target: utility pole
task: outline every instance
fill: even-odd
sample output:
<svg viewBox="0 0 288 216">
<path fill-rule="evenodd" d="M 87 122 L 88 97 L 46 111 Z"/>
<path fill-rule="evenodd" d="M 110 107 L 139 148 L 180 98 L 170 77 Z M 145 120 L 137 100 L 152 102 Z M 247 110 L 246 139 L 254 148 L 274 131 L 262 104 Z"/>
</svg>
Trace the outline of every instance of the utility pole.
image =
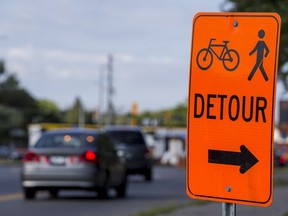
<svg viewBox="0 0 288 216">
<path fill-rule="evenodd" d="M 98 85 L 98 109 L 97 107 L 98 115 L 98 122 L 97 122 L 99 127 L 100 127 L 104 124 L 103 119 L 103 113 L 104 113 L 102 109 L 103 108 L 104 98 L 104 82 L 105 75 L 106 65 L 102 65 L 100 68 L 99 74 Z"/>
<path fill-rule="evenodd" d="M 113 57 L 112 55 L 108 55 L 107 72 L 107 110 L 106 125 L 110 125 L 113 124 L 114 120 L 114 114 L 113 97 L 114 92 L 113 83 Z"/>
</svg>

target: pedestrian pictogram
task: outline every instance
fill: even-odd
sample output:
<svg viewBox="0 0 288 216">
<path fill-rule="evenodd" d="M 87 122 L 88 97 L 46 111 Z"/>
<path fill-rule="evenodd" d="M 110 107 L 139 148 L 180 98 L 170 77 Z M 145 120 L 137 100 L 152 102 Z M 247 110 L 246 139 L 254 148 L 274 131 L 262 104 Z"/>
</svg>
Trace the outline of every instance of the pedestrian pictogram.
<svg viewBox="0 0 288 216">
<path fill-rule="evenodd" d="M 197 55 L 197 59 L 196 57 L 198 67 L 203 70 L 206 70 L 210 68 L 213 62 L 213 54 L 221 61 L 222 61 L 224 68 L 229 71 L 234 71 L 237 67 L 239 63 L 240 59 L 239 55 L 236 50 L 228 48 L 228 45 L 229 41 L 227 40 L 223 40 L 223 44 L 215 43 L 212 42 L 216 40 L 216 38 L 212 38 L 209 43 L 208 48 L 205 48 L 201 49 Z M 220 53 L 219 52 L 218 54 L 215 48 L 221 48 Z"/>
<path fill-rule="evenodd" d="M 266 82 L 267 80 L 268 82 L 268 77 L 264 69 L 263 62 L 264 56 L 265 58 L 267 57 L 269 53 L 269 49 L 266 44 L 265 41 L 261 40 L 259 40 L 255 47 L 249 54 L 250 56 L 254 53 L 257 52 L 257 54 L 256 63 L 251 72 L 248 78 L 249 82 L 252 79 L 257 70 L 258 69 L 259 69 L 263 76 Z M 260 30 L 258 33 L 258 35 L 259 39 L 263 39 L 265 36 L 265 32 L 264 30 Z"/>
<path fill-rule="evenodd" d="M 273 166 L 274 144 L 273 134 L 274 130 L 274 114 L 275 94 L 280 33 L 280 17 L 274 13 L 199 13 L 194 17 L 191 49 L 188 108 L 187 117 L 187 194 L 193 198 L 220 202 L 264 206 L 272 204 L 273 186 Z"/>
</svg>

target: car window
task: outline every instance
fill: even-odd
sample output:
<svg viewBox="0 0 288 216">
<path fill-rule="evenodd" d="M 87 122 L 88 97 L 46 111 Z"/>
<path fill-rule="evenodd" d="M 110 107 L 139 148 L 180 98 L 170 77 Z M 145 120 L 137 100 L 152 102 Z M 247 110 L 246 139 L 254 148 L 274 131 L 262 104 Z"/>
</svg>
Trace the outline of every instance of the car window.
<svg viewBox="0 0 288 216">
<path fill-rule="evenodd" d="M 43 135 L 40 139 L 35 145 L 36 148 L 43 147 L 48 147 L 46 148 L 53 147 L 74 147 L 91 146 L 95 146 L 97 143 L 96 134 L 92 134 L 86 133 L 85 134 L 81 133 L 56 133 L 54 134 L 47 134 Z"/>
<path fill-rule="evenodd" d="M 137 131 L 108 131 L 107 133 L 112 139 L 115 143 L 119 143 L 130 144 L 141 144 L 139 145 L 145 144 L 144 137 L 143 137 L 141 132 Z"/>
</svg>

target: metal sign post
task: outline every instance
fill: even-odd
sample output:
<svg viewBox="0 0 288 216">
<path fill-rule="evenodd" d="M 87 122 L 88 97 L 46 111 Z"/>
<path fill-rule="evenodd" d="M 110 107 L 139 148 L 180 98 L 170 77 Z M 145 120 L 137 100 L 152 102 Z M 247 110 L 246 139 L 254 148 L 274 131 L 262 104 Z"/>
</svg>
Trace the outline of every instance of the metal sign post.
<svg viewBox="0 0 288 216">
<path fill-rule="evenodd" d="M 222 203 L 222 216 L 236 216 L 236 204 L 228 203 Z"/>
</svg>

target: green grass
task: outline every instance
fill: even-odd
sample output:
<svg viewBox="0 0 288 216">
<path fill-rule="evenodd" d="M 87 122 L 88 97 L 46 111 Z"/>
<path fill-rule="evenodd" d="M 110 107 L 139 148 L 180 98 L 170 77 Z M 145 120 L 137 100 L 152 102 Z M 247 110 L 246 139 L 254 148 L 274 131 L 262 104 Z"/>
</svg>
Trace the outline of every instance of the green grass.
<svg viewBox="0 0 288 216">
<path fill-rule="evenodd" d="M 288 186 L 288 180 L 287 179 L 277 178 L 278 179 L 274 179 L 274 187 L 281 187 Z"/>
<path fill-rule="evenodd" d="M 281 173 L 282 174 L 288 174 L 288 167 L 276 167 L 274 170 L 274 186 L 277 187 L 281 187 L 288 186 L 288 178 L 281 178 Z M 276 177 L 277 174 L 280 175 L 279 177 Z"/>
<path fill-rule="evenodd" d="M 0 166 L 3 165 L 20 165 L 21 164 L 21 160 L 16 160 L 4 159 L 0 159 Z"/>
<path fill-rule="evenodd" d="M 194 200 L 193 201 L 186 203 L 171 203 L 165 206 L 152 208 L 147 210 L 141 211 L 132 215 L 133 216 L 154 216 L 167 214 L 172 213 L 179 209 L 190 206 L 199 206 L 204 205 L 209 203 L 208 201 Z"/>
<path fill-rule="evenodd" d="M 277 167 L 274 169 L 274 173 L 277 174 L 282 174 L 280 173 L 284 174 L 288 174 L 288 166 L 284 166 L 286 167 Z"/>
<path fill-rule="evenodd" d="M 282 215 L 284 216 L 288 216 L 288 212 L 287 212 Z"/>
</svg>

